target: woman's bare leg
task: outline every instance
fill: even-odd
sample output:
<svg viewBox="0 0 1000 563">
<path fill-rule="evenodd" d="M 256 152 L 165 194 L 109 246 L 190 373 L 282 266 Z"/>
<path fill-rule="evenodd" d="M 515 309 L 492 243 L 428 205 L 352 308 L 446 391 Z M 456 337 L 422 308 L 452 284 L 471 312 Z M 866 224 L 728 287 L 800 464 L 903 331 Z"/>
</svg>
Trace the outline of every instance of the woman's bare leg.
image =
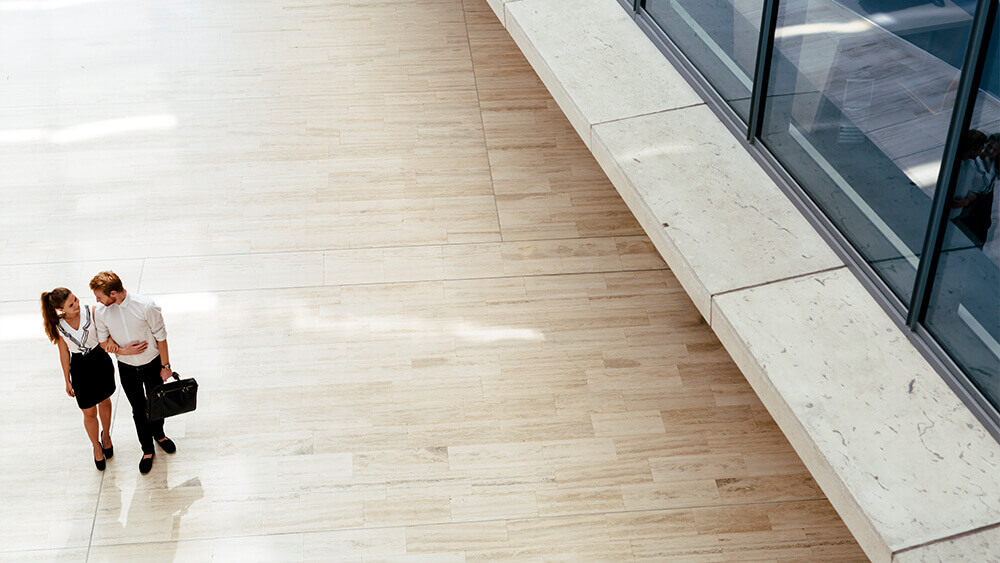
<svg viewBox="0 0 1000 563">
<path fill-rule="evenodd" d="M 112 402 L 110 397 L 103 401 L 97 406 L 101 425 L 103 429 L 102 438 L 101 440 L 105 448 L 109 448 L 112 444 L 110 436 L 110 430 L 112 410 Z"/>
<path fill-rule="evenodd" d="M 104 460 L 103 452 L 100 446 L 99 439 L 99 433 L 98 408 L 95 406 L 87 409 L 82 409 L 84 420 L 84 425 L 94 449 L 94 460 Z"/>
</svg>

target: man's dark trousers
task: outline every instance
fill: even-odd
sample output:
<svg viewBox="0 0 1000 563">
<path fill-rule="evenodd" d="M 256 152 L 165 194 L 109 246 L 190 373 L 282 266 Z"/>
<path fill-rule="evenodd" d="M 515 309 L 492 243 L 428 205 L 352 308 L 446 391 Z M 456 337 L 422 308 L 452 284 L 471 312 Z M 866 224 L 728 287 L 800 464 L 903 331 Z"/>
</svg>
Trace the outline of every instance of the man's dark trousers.
<svg viewBox="0 0 1000 563">
<path fill-rule="evenodd" d="M 156 388 L 163 384 L 160 374 L 161 368 L 160 359 L 158 355 L 153 361 L 141 366 L 133 366 L 118 362 L 121 385 L 131 406 L 133 418 L 140 443 L 144 455 L 154 453 L 154 439 L 159 439 L 165 437 L 163 420 L 152 422 L 148 421 L 146 413 L 147 396 Z"/>
</svg>

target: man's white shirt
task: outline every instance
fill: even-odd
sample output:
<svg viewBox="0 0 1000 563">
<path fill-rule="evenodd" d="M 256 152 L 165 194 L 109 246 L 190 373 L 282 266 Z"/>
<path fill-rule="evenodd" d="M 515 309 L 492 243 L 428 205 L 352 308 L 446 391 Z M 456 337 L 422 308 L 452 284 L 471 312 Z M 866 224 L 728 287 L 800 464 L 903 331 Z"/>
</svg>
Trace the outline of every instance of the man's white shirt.
<svg viewBox="0 0 1000 563">
<path fill-rule="evenodd" d="M 167 334 L 160 307 L 151 299 L 145 296 L 128 292 L 121 304 L 108 306 L 98 305 L 95 313 L 98 341 L 103 342 L 111 336 L 120 347 L 137 340 L 147 342 L 147 348 L 141 355 L 118 356 L 118 361 L 133 366 L 139 366 L 147 364 L 157 357 L 159 353 L 156 342 L 166 340 Z"/>
</svg>

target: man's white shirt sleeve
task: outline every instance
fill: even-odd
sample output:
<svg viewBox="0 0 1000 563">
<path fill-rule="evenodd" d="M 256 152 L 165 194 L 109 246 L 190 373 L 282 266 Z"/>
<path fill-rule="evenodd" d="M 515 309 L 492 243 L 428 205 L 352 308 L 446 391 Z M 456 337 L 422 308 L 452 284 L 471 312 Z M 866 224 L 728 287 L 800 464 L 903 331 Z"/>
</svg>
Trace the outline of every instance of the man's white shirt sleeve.
<svg viewBox="0 0 1000 563">
<path fill-rule="evenodd" d="M 161 342 L 167 340 L 167 333 L 164 320 L 162 316 L 161 308 L 151 301 L 145 311 L 145 318 L 156 341 Z"/>
</svg>

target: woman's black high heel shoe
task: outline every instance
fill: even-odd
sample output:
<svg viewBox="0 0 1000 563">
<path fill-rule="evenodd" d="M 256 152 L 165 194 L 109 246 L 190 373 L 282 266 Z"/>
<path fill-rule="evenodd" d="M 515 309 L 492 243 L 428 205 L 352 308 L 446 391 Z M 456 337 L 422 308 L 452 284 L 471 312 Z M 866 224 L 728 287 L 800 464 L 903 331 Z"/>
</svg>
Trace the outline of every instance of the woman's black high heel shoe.
<svg viewBox="0 0 1000 563">
<path fill-rule="evenodd" d="M 100 471 L 104 471 L 106 467 L 106 459 L 98 460 L 94 460 L 96 468 Z"/>
<path fill-rule="evenodd" d="M 100 443 L 105 459 L 109 459 L 113 457 L 114 453 L 113 444 L 106 448 L 103 445 L 103 439 Z"/>
</svg>

